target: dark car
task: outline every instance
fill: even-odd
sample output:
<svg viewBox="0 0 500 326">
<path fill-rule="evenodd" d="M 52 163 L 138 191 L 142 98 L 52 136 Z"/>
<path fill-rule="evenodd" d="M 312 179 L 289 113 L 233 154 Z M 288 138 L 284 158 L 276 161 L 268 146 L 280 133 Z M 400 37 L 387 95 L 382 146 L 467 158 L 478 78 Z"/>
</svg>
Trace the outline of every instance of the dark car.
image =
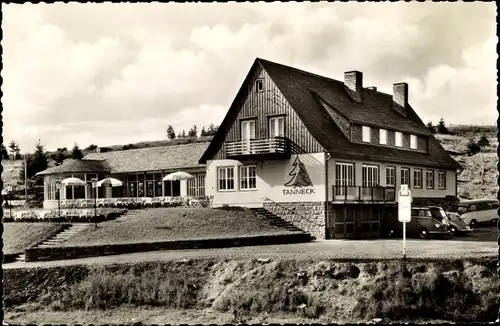
<svg viewBox="0 0 500 326">
<path fill-rule="evenodd" d="M 449 225 L 448 230 L 451 235 L 461 235 L 472 232 L 475 229 L 472 229 L 461 215 L 455 212 L 446 212 L 446 213 L 448 220 Z"/>
<path fill-rule="evenodd" d="M 427 207 L 412 207 L 411 212 L 411 221 L 406 224 L 406 237 L 419 237 L 424 239 L 435 236 L 444 236 L 448 231 L 448 220 L 444 211 L 441 207 L 433 206 Z M 388 229 L 388 235 L 391 237 L 397 237 L 402 236 L 403 228 L 403 223 L 396 219 L 394 219 Z"/>
</svg>

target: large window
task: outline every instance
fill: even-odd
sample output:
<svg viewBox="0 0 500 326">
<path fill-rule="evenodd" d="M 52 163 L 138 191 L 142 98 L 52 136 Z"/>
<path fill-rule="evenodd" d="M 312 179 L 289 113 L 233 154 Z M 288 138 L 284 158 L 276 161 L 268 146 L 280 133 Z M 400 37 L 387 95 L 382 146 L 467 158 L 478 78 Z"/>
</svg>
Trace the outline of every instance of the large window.
<svg viewBox="0 0 500 326">
<path fill-rule="evenodd" d="M 221 191 L 231 191 L 235 189 L 234 186 L 234 167 L 219 167 L 218 169 L 218 173 L 217 177 L 218 181 L 218 190 Z"/>
<path fill-rule="evenodd" d="M 371 128 L 367 126 L 362 126 L 362 141 L 365 142 L 371 142 Z"/>
<path fill-rule="evenodd" d="M 434 171 L 430 170 L 427 170 L 426 173 L 426 187 L 429 189 L 433 189 L 434 187 Z"/>
<path fill-rule="evenodd" d="M 398 147 L 402 147 L 403 145 L 403 136 L 401 132 L 395 132 L 395 145 Z"/>
<path fill-rule="evenodd" d="M 362 168 L 362 186 L 365 187 L 377 187 L 379 184 L 379 167 L 375 165 L 363 165 Z"/>
<path fill-rule="evenodd" d="M 410 148 L 413 149 L 417 149 L 417 144 L 418 144 L 417 140 L 417 136 L 413 135 L 410 135 Z"/>
<path fill-rule="evenodd" d="M 240 189 L 243 190 L 252 190 L 256 189 L 256 166 L 240 166 L 240 176 L 239 174 L 240 182 Z"/>
<path fill-rule="evenodd" d="M 386 186 L 391 187 L 395 187 L 396 185 L 396 168 L 394 167 L 386 167 Z"/>
<path fill-rule="evenodd" d="M 446 173 L 443 171 L 439 171 L 438 174 L 438 189 L 446 189 Z"/>
<path fill-rule="evenodd" d="M 420 169 L 414 169 L 414 188 L 422 188 L 422 170 Z"/>
<path fill-rule="evenodd" d="M 401 168 L 401 185 L 407 185 L 409 188 L 410 186 L 410 169 L 408 168 Z"/>
<path fill-rule="evenodd" d="M 387 143 L 387 130 L 385 129 L 380 129 L 379 132 L 379 144 L 386 145 Z"/>
<path fill-rule="evenodd" d="M 191 179 L 189 179 L 187 184 L 188 188 L 188 196 L 193 197 L 204 197 L 205 195 L 205 174 L 203 173 L 197 173 L 199 174 L 194 174 L 195 178 Z"/>
<path fill-rule="evenodd" d="M 336 185 L 339 186 L 353 186 L 354 184 L 354 164 L 348 163 L 336 163 Z"/>
</svg>

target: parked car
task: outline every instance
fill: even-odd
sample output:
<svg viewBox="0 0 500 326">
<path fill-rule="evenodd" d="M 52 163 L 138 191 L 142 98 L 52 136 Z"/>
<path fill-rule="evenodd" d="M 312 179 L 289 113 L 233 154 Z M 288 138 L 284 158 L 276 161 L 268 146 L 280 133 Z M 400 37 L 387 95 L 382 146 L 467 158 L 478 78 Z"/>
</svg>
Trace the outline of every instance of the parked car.
<svg viewBox="0 0 500 326">
<path fill-rule="evenodd" d="M 411 212 L 411 221 L 406 224 L 406 233 L 407 237 L 419 237 L 423 239 L 435 236 L 444 236 L 448 230 L 448 219 L 445 212 L 441 207 L 433 206 L 426 207 L 412 207 Z M 402 235 L 403 227 L 403 223 L 396 219 L 389 228 L 389 236 L 392 237 Z"/>
<path fill-rule="evenodd" d="M 475 200 L 471 200 L 461 201 L 456 208 L 456 212 L 462 216 L 465 221 L 469 226 L 474 227 L 479 224 L 495 224 L 498 220 L 498 212 L 499 204 L 498 200 L 492 199 L 479 199 Z"/>
<path fill-rule="evenodd" d="M 461 235 L 472 232 L 475 229 L 472 229 L 461 215 L 455 212 L 446 212 L 447 217 L 449 226 L 448 229 L 449 234 L 454 235 Z"/>
</svg>

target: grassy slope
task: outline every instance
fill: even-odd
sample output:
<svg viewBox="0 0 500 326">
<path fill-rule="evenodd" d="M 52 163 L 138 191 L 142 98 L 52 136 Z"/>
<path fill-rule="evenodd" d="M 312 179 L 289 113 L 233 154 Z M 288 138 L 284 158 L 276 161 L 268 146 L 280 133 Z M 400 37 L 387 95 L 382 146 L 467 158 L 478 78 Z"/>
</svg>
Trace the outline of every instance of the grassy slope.
<svg viewBox="0 0 500 326">
<path fill-rule="evenodd" d="M 22 166 L 22 160 L 2 160 L 3 171 L 2 172 L 2 179 L 4 183 L 8 183 L 13 185 L 17 185 L 20 181 L 19 176 L 19 172 Z"/>
<path fill-rule="evenodd" d="M 247 210 L 233 210 L 198 208 L 160 208 L 141 211 L 136 214 L 112 221 L 101 223 L 97 229 L 91 228 L 76 235 L 62 245 L 71 246 L 118 243 L 144 242 L 192 238 L 202 238 L 235 236 L 284 233 L 288 231 L 270 225 L 265 221 L 257 217 L 251 212 Z"/>
<path fill-rule="evenodd" d="M 303 317 L 311 318 L 318 322 L 338 321 L 361 322 L 377 317 L 386 320 L 419 320 L 425 318 L 453 321 L 490 321 L 495 319 L 498 311 L 497 301 L 499 280 L 495 273 L 495 266 L 486 262 L 407 262 L 405 268 L 399 261 L 346 263 L 327 260 L 291 261 L 284 260 L 265 263 L 249 260 L 231 260 L 221 261 L 203 259 L 186 262 L 154 262 L 131 265 L 87 266 L 70 266 L 59 268 L 47 268 L 5 270 L 4 304 L 9 322 L 9 316 L 17 316 L 19 322 L 26 323 L 23 312 L 48 311 L 69 311 L 84 317 L 79 321 L 102 322 L 110 319 L 114 322 L 139 322 L 172 323 L 176 321 L 188 322 L 182 319 L 182 313 L 197 310 L 207 318 L 199 323 L 211 323 L 209 311 L 230 314 L 237 310 L 237 319 L 223 321 L 233 323 L 252 318 L 264 320 L 267 313 L 286 316 L 283 321 L 296 321 Z M 163 314 L 163 318 L 147 319 L 148 313 L 155 307 L 165 309 L 175 309 L 177 317 L 169 318 L 169 314 Z M 128 313 L 124 315 L 124 310 L 138 312 L 133 316 Z M 67 323 L 68 317 L 64 318 L 59 314 L 60 321 Z M 94 319 L 96 314 L 107 319 Z M 299 307 L 304 304 L 303 312 Z"/>
<path fill-rule="evenodd" d="M 62 224 L 54 223 L 16 223 L 4 223 L 3 238 L 4 246 L 3 250 L 5 254 L 14 254 L 23 252 L 26 249 L 34 245 L 56 233 L 62 228 Z"/>
</svg>

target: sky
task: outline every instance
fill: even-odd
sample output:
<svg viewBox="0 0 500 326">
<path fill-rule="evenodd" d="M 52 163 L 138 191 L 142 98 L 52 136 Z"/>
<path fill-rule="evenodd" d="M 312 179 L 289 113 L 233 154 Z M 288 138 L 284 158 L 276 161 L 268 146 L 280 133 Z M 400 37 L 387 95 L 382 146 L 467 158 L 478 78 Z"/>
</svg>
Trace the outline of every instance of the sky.
<svg viewBox="0 0 500 326">
<path fill-rule="evenodd" d="M 2 111 L 4 144 L 16 140 L 23 152 L 32 151 L 38 138 L 48 150 L 64 147 L 71 148 L 76 142 L 82 149 L 93 143 L 102 146 L 166 139 L 166 129 L 170 123 L 176 131 L 221 123 L 256 56 L 343 81 L 344 71 L 357 70 L 363 72 L 364 86 L 377 86 L 379 90 L 391 94 L 393 83 L 405 82 L 409 83 L 409 101 L 424 122 L 438 122 L 442 116 L 448 124 L 495 124 L 497 119 L 496 100 L 496 38 L 495 3 L 478 2 L 470 3 L 351 3 L 204 3 L 82 4 L 3 4 L 3 83 Z"/>
</svg>

